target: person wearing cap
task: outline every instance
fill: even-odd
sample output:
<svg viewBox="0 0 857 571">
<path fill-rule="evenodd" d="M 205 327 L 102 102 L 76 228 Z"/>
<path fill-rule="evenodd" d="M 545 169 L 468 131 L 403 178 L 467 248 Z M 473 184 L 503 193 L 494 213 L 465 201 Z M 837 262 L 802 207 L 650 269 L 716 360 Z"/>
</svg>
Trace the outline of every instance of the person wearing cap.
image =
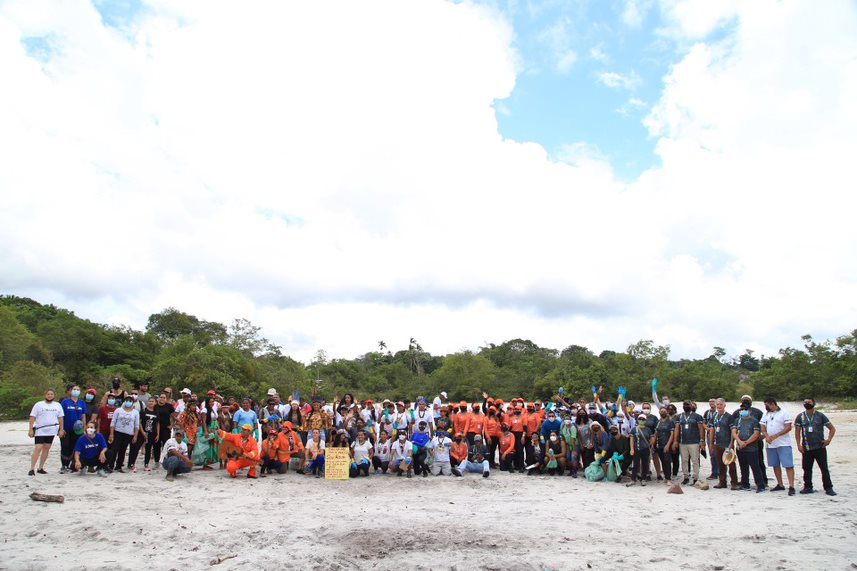
<svg viewBox="0 0 857 571">
<path fill-rule="evenodd" d="M 72 462 L 77 441 L 83 433 L 86 420 L 87 412 L 85 403 L 79 398 L 81 393 L 80 387 L 76 385 L 67 385 L 66 390 L 67 397 L 60 404 L 63 409 L 63 423 L 64 435 L 60 438 L 61 450 L 61 465 L 60 474 L 68 471 L 75 472 L 77 471 Z"/>
<path fill-rule="evenodd" d="M 741 396 L 740 404 L 742 405 L 746 404 L 749 408 L 750 414 L 752 416 L 761 423 L 764 414 L 762 410 L 752 405 L 753 401 L 750 395 L 745 394 Z M 762 477 L 765 482 L 766 488 L 768 483 L 768 478 L 764 456 L 763 443 L 761 440 L 757 451 L 759 456 L 758 461 Z M 733 412 L 733 424 L 737 422 L 740 413 L 742 409 L 740 408 Z"/>
<path fill-rule="evenodd" d="M 499 439 L 499 466 L 501 471 L 514 472 L 515 453 L 516 447 L 515 443 L 516 437 L 510 430 L 509 426 L 503 425 L 501 429 L 502 433 Z M 489 468 L 491 463 L 491 457 L 489 457 Z M 489 452 L 491 450 L 489 446 Z"/>
<path fill-rule="evenodd" d="M 86 410 L 86 423 L 90 422 L 97 423 L 99 409 L 99 405 L 97 399 L 97 390 L 94 388 L 89 388 L 84 395 Z"/>
<path fill-rule="evenodd" d="M 785 491 L 782 472 L 784 468 L 789 483 L 788 492 L 789 497 L 795 495 L 794 480 L 794 463 L 791 442 L 789 435 L 792 429 L 792 418 L 780 407 L 775 399 L 768 397 L 763 401 L 766 411 L 760 422 L 762 442 L 767 443 L 768 463 L 773 469 L 778 484 L 770 491 Z"/>
<path fill-rule="evenodd" d="M 391 460 L 390 469 L 400 477 L 404 472 L 408 478 L 412 477 L 413 465 L 413 446 L 412 442 L 408 440 L 406 432 L 398 429 L 396 439 L 391 448 Z"/>
<path fill-rule="evenodd" d="M 457 467 L 453 467 L 452 472 L 455 476 L 461 477 L 464 472 L 481 473 L 485 479 L 490 476 L 490 466 L 487 459 L 488 449 L 483 445 L 482 436 L 478 434 L 474 434 L 474 443 L 468 446 L 468 454 L 466 459 L 463 459 Z"/>
<path fill-rule="evenodd" d="M 189 388 L 185 387 L 180 391 L 180 395 L 173 405 L 175 418 L 176 417 L 183 412 L 185 411 L 186 403 L 192 398 L 192 392 Z"/>
<path fill-rule="evenodd" d="M 324 476 L 326 443 L 319 429 L 314 429 L 309 432 L 310 436 L 308 438 L 304 449 L 305 457 L 304 463 L 310 474 L 320 478 Z"/>
<path fill-rule="evenodd" d="M 463 433 L 459 432 L 454 435 L 453 442 L 450 449 L 450 458 L 451 466 L 454 467 L 458 466 L 461 462 L 467 459 L 468 453 L 468 445 Z"/>
<path fill-rule="evenodd" d="M 303 414 L 300 407 L 300 401 L 294 398 L 289 402 L 289 406 L 282 417 L 284 421 L 288 421 L 293 425 L 293 430 L 299 432 L 303 444 L 306 440 L 306 436 L 305 432 L 302 432 L 303 428 Z"/>
<path fill-rule="evenodd" d="M 441 391 L 439 395 L 434 398 L 432 405 L 433 414 L 436 419 L 440 417 L 440 408 L 448 403 L 447 391 Z"/>
<path fill-rule="evenodd" d="M 647 416 L 642 412 L 637 418 L 637 424 L 632 433 L 630 439 L 630 453 L 632 457 L 631 482 L 629 485 L 634 485 L 638 482 L 644 487 L 648 478 L 649 460 L 651 449 L 650 443 L 652 435 L 646 425 Z"/>
<path fill-rule="evenodd" d="M 452 422 L 449 413 L 449 406 L 445 404 L 440 407 L 440 416 L 436 417 L 434 427 L 436 431 L 444 431 L 449 435 L 453 429 Z"/>
<path fill-rule="evenodd" d="M 426 419 L 417 419 L 410 440 L 412 445 L 413 467 L 415 474 L 421 474 L 423 477 L 427 477 L 429 471 L 426 462 L 429 453 L 428 446 L 432 437 L 429 426 Z"/>
<path fill-rule="evenodd" d="M 524 466 L 523 449 L 526 442 L 526 420 L 524 416 L 523 408 L 517 399 L 513 399 L 512 408 L 504 418 L 504 424 L 508 427 L 510 432 L 514 438 L 515 450 L 513 461 L 514 468 L 523 474 Z"/>
<path fill-rule="evenodd" d="M 433 462 L 431 466 L 431 473 L 435 476 L 445 475 L 449 476 L 452 475 L 450 457 L 450 452 L 453 441 L 449 437 L 447 431 L 437 430 L 429 445 L 429 448 Z"/>
<path fill-rule="evenodd" d="M 836 431 L 835 427 L 823 413 L 815 410 L 816 402 L 814 398 L 805 398 L 803 405 L 805 410 L 798 415 L 794 422 L 796 428 L 795 437 L 798 451 L 802 456 L 802 465 L 804 481 L 804 486 L 800 493 L 805 494 L 814 493 L 812 477 L 813 464 L 817 463 L 821 472 L 823 488 L 828 496 L 836 496 L 830 475 L 827 457 L 827 448 L 831 443 Z M 827 438 L 823 437 L 825 427 L 828 431 Z"/>
<path fill-rule="evenodd" d="M 724 490 L 727 486 L 727 473 L 728 473 L 732 490 L 739 489 L 736 466 L 734 461 L 727 466 L 723 458 L 723 453 L 733 445 L 732 428 L 732 416 L 726 411 L 724 398 L 716 398 L 715 403 L 715 413 L 709 416 L 707 424 L 709 433 L 710 453 L 718 463 L 718 483 L 713 488 Z"/>
<path fill-rule="evenodd" d="M 705 427 L 703 418 L 693 410 L 693 402 L 686 399 L 683 403 L 683 412 L 676 419 L 675 433 L 679 444 L 679 449 L 681 456 L 683 476 L 682 485 L 694 484 L 698 481 L 700 472 L 700 452 L 705 449 Z"/>
<path fill-rule="evenodd" d="M 162 466 L 166 472 L 165 480 L 173 482 L 175 475 L 191 472 L 193 464 L 188 455 L 188 448 L 184 441 L 184 431 L 180 427 L 175 429 L 173 437 L 168 439 L 164 445 Z"/>
<path fill-rule="evenodd" d="M 464 431 L 466 437 L 469 443 L 475 442 L 475 436 L 479 435 L 484 446 L 484 438 L 483 440 L 486 417 L 482 412 L 480 403 L 472 403 L 471 408 Z M 486 460 L 488 455 L 486 450 Z"/>
<path fill-rule="evenodd" d="M 502 422 L 500 421 L 496 407 L 493 404 L 488 407 L 485 419 L 484 431 L 486 440 L 486 445 L 489 451 L 488 459 L 489 464 L 492 469 L 496 467 L 495 458 L 497 450 L 500 445 L 503 434 L 502 427 Z M 501 462 L 502 460 L 502 452 L 501 454 Z M 512 445 L 514 448 L 514 441 Z M 512 461 L 513 457 L 509 459 Z"/>
<path fill-rule="evenodd" d="M 676 437 L 675 422 L 671 417 L 667 408 L 660 408 L 658 412 L 660 418 L 657 422 L 652 437 L 650 441 L 650 445 L 659 458 L 659 462 L 656 467 L 660 466 L 662 469 L 662 474 L 658 474 L 657 480 L 665 480 L 668 485 L 674 476 L 672 471 L 673 451 L 678 449 L 678 442 Z M 730 425 L 727 423 L 727 431 Z"/>
<path fill-rule="evenodd" d="M 765 484 L 758 461 L 758 453 L 761 431 L 759 420 L 750 412 L 750 403 L 742 402 L 739 412 L 738 420 L 733 426 L 733 437 L 736 447 L 741 474 L 740 489 L 744 491 L 750 491 L 749 472 L 752 471 L 757 493 L 765 492 Z"/>
<path fill-rule="evenodd" d="M 217 432 L 221 440 L 231 443 L 241 449 L 241 455 L 236 459 L 231 460 L 227 462 L 226 469 L 231 478 L 236 478 L 238 470 L 249 467 L 247 477 L 252 479 L 257 477 L 257 467 L 260 463 L 259 454 L 259 446 L 252 434 L 254 427 L 251 423 L 246 423 L 241 426 L 241 430 L 240 434 L 234 434 L 221 430 Z"/>
<path fill-rule="evenodd" d="M 386 474 L 389 467 L 391 450 L 390 433 L 383 429 L 378 435 L 378 441 L 373 450 L 374 452 L 372 460 L 372 464 L 376 474 L 380 471 L 385 474 Z"/>
<path fill-rule="evenodd" d="M 279 432 L 275 430 L 269 430 L 262 442 L 260 454 L 261 466 L 259 476 L 263 478 L 268 474 L 272 474 L 275 469 L 280 474 L 285 465 L 280 461 L 278 453 L 280 447 Z"/>
</svg>

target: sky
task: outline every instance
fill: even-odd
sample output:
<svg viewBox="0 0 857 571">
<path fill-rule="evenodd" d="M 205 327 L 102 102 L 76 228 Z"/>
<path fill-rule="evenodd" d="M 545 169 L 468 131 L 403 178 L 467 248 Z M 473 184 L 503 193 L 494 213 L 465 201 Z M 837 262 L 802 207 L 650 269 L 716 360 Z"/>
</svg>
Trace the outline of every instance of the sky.
<svg viewBox="0 0 857 571">
<path fill-rule="evenodd" d="M 433 354 L 447 354 L 520 337 L 557 350 L 573 344 L 621 351 L 642 338 L 671 346 L 673 358 L 706 357 L 718 345 L 734 356 L 749 348 L 762 355 L 800 344 L 802 335 L 831 339 L 857 328 L 857 237 L 854 159 L 857 154 L 857 2 L 698 0 L 319 1 L 0 0 L 0 291 L 68 308 L 91 321 L 143 328 L 149 315 L 171 306 L 210 321 L 250 320 L 291 356 L 308 363 L 320 348 L 332 357 L 352 358 L 385 344 L 393 351 L 406 348 L 411 337 Z"/>
</svg>

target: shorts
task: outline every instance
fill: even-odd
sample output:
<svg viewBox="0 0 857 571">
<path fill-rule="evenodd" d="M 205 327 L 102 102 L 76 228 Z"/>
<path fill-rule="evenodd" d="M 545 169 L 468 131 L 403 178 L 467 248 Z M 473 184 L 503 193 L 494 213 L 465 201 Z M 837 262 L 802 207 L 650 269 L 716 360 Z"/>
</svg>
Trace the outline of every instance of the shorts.
<svg viewBox="0 0 857 571">
<path fill-rule="evenodd" d="M 55 437 L 56 436 L 53 435 L 49 436 L 35 436 L 35 445 L 46 444 L 52 444 L 53 441 Z"/>
<path fill-rule="evenodd" d="M 789 469 L 794 467 L 793 454 L 791 446 L 781 446 L 783 447 L 771 448 L 767 448 L 768 465 L 773 468 L 781 467 Z"/>
</svg>

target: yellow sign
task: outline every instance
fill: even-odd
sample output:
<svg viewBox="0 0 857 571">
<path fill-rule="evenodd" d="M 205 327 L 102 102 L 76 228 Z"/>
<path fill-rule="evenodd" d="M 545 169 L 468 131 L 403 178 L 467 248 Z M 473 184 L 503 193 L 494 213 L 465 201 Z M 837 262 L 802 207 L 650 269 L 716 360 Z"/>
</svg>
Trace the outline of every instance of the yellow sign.
<svg viewBox="0 0 857 571">
<path fill-rule="evenodd" d="M 325 479 L 332 480 L 345 480 L 349 479 L 349 471 L 351 462 L 348 448 L 327 448 L 325 451 Z"/>
</svg>

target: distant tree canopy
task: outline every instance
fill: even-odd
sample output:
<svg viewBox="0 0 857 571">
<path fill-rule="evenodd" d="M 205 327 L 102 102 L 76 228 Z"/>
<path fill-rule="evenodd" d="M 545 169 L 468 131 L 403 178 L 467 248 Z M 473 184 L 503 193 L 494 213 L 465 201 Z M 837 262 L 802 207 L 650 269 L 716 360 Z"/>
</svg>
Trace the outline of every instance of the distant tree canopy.
<svg viewBox="0 0 857 571">
<path fill-rule="evenodd" d="M 93 323 L 66 310 L 17 296 L 0 296 L 0 418 L 23 418 L 48 387 L 60 389 L 69 382 L 104 391 L 115 374 L 131 384 L 149 380 L 153 392 L 170 385 L 177 391 L 186 386 L 199 393 L 213 388 L 228 396 L 262 398 L 268 388 L 275 387 L 282 396 L 319 394 L 328 398 L 350 392 L 361 398 L 414 399 L 417 395 L 432 396 L 445 389 L 453 400 L 479 400 L 483 390 L 501 398 L 552 399 L 562 385 L 568 395 L 590 395 L 592 386 L 602 386 L 608 396 L 624 385 L 631 400 L 649 399 L 651 378 L 658 377 L 660 392 L 676 398 L 706 399 L 717 395 L 731 400 L 746 392 L 788 400 L 810 395 L 820 398 L 857 398 L 857 330 L 832 341 L 817 342 L 804 335 L 802 348 L 782 348 L 777 356 L 755 356 L 751 350 L 729 359 L 722 347 L 714 347 L 709 357 L 695 360 L 670 360 L 670 347 L 642 339 L 621 352 L 606 350 L 597 355 L 585 347 L 572 344 L 561 350 L 540 347 L 527 339 L 516 339 L 443 356 L 432 355 L 414 338 L 408 339 L 408 349 L 391 353 L 385 341 L 367 342 L 373 349 L 352 359 L 330 358 L 322 349 L 308 366 L 287 356 L 246 319 L 237 319 L 228 325 L 201 320 L 172 307 L 150 316 L 145 331 Z"/>
</svg>

